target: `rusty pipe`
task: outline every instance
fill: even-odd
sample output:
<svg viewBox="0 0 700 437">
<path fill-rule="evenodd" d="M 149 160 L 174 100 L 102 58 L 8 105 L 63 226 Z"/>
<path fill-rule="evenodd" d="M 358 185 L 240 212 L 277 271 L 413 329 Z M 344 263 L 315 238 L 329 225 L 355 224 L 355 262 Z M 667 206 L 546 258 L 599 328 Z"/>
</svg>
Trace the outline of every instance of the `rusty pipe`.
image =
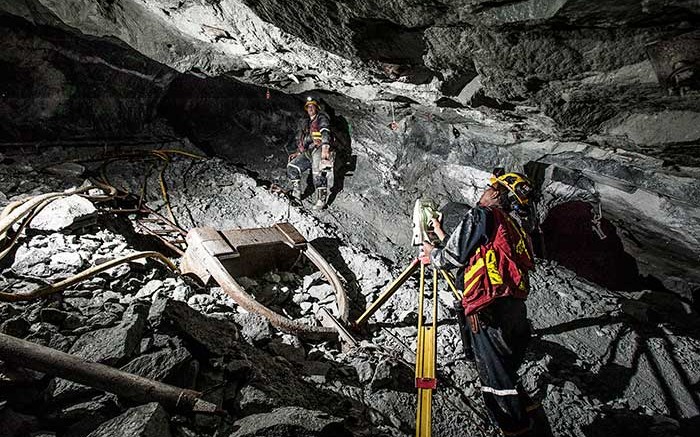
<svg viewBox="0 0 700 437">
<path fill-rule="evenodd" d="M 125 263 L 144 258 L 148 258 L 157 259 L 172 270 L 178 272 L 177 267 L 169 259 L 159 252 L 152 252 L 137 252 L 120 257 L 92 267 L 77 274 L 53 284 L 38 288 L 28 293 L 13 293 L 0 291 L 0 302 L 13 302 L 26 301 L 45 296 L 51 294 L 60 292 L 69 287 L 92 277 L 100 273 Z"/>
<path fill-rule="evenodd" d="M 348 322 L 349 312 L 349 307 L 347 295 L 341 282 L 335 270 L 315 248 L 309 242 L 306 248 L 303 252 L 308 259 L 312 261 L 312 263 L 318 267 L 328 281 L 333 287 L 336 298 L 336 303 L 338 308 L 339 318 L 344 322 Z"/>
<path fill-rule="evenodd" d="M 84 360 L 73 355 L 0 333 L 0 359 L 15 366 L 32 369 L 115 394 L 139 403 L 158 402 L 171 411 L 210 413 L 218 413 L 216 405 L 202 400 L 200 392 L 180 388 L 119 370 L 105 365 Z"/>
</svg>

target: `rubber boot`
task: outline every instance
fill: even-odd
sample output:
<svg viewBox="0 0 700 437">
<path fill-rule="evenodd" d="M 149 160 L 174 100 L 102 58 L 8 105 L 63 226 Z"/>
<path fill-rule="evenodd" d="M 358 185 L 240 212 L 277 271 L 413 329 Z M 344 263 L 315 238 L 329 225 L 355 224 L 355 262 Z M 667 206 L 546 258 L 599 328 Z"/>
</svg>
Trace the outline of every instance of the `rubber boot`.
<svg viewBox="0 0 700 437">
<path fill-rule="evenodd" d="M 327 188 L 325 187 L 317 187 L 316 190 L 316 202 L 313 207 L 313 209 L 318 210 L 324 209 L 326 207 L 327 197 Z"/>
<path fill-rule="evenodd" d="M 299 180 L 292 180 L 291 182 L 292 188 L 291 195 L 296 199 L 301 199 L 302 192 L 301 191 L 301 181 Z"/>
</svg>

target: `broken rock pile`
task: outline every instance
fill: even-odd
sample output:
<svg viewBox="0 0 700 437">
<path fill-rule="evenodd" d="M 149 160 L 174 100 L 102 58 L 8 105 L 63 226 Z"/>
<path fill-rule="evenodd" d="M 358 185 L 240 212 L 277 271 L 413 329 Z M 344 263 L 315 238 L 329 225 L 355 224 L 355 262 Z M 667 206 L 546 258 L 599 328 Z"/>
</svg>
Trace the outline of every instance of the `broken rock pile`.
<svg viewBox="0 0 700 437">
<path fill-rule="evenodd" d="M 196 390 L 221 410 L 221 415 L 190 415 L 156 403 L 141 404 L 46 374 L 0 363 L 0 427 L 3 437 L 212 436 L 410 436 L 415 425 L 414 356 L 416 343 L 416 281 L 410 281 L 375 314 L 355 351 L 344 351 L 333 343 L 308 343 L 297 336 L 277 331 L 263 316 L 246 312 L 218 287 L 198 284 L 169 270 L 156 262 L 124 264 L 47 298 L 21 303 L 0 303 L 0 332 L 175 386 Z M 523 384 L 543 402 L 553 435 L 692 435 L 698 420 L 697 384 L 700 379 L 698 319 L 692 308 L 673 295 L 646 290 L 634 293 L 610 291 L 583 280 L 553 262 L 538 261 L 529 306 L 534 336 L 522 374 Z M 174 204 L 176 212 L 186 211 L 192 226 L 208 223 L 221 228 L 265 226 L 287 218 L 311 241 L 343 277 L 351 302 L 351 318 L 358 316 L 405 266 L 369 252 L 357 234 L 351 239 L 333 216 L 313 215 L 288 203 L 225 162 L 213 160 L 196 164 L 197 180 L 186 186 L 180 179 L 170 180 L 181 196 Z M 142 235 L 133 232 L 125 218 L 97 215 L 88 206 L 75 216 L 89 219 L 55 227 L 29 228 L 12 254 L 0 263 L 0 285 L 5 292 L 24 293 L 148 244 Z M 492 436 L 496 432 L 483 407 L 475 366 L 464 359 L 452 309 L 452 293 L 442 287 L 439 292 L 438 387 L 434 397 L 433 433 L 442 436 Z M 321 305 L 337 313 L 330 286 L 312 269 L 300 263 L 289 272 L 268 272 L 256 278 L 237 278 L 254 297 L 279 313 L 314 324 Z M 19 196 L 65 188 L 58 179 L 18 166 L 0 175 L 5 203 Z M 219 181 L 227 195 L 212 198 L 206 181 Z M 171 176 L 185 176 L 185 166 L 174 161 Z M 137 182 L 139 172 L 121 176 Z"/>
</svg>

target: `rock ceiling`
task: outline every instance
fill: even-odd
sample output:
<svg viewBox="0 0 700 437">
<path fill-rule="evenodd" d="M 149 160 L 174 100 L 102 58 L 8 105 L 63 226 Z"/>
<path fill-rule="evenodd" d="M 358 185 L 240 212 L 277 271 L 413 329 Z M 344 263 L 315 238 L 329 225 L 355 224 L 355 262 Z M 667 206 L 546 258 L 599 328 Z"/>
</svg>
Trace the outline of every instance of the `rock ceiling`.
<svg viewBox="0 0 700 437">
<path fill-rule="evenodd" d="M 0 2 L 4 11 L 39 23 L 73 28 L 87 35 L 116 38 L 150 58 L 180 71 L 229 76 L 293 93 L 322 88 L 365 100 L 408 98 L 427 105 L 465 105 L 479 102 L 495 105 L 536 105 L 560 123 L 562 130 L 587 135 L 600 134 L 627 147 L 671 149 L 668 155 L 687 153 L 682 147 L 700 139 L 700 133 L 687 126 L 697 125 L 698 98 L 680 95 L 671 76 L 677 62 L 698 62 L 697 22 L 700 12 L 697 2 L 600 1 L 592 8 L 590 2 L 570 0 L 490 1 L 362 1 L 204 0 L 33 0 L 11 1 Z M 667 40 L 684 40 L 658 55 L 657 45 Z"/>
</svg>

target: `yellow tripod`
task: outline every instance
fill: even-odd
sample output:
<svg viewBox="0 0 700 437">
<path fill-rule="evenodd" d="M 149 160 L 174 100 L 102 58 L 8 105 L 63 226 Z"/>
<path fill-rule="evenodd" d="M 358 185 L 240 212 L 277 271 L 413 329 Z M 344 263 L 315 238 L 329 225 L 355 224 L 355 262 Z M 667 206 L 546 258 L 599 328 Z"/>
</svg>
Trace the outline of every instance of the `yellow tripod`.
<svg viewBox="0 0 700 437">
<path fill-rule="evenodd" d="M 426 266 L 430 264 L 429 257 L 422 256 L 415 259 L 387 288 L 367 309 L 354 323 L 358 326 L 364 324 L 416 271 L 420 268 L 420 278 L 418 306 L 418 335 L 415 374 L 415 385 L 418 390 L 418 397 L 416 419 L 416 437 L 431 437 L 432 394 L 437 385 L 436 372 L 436 348 L 438 289 L 438 274 L 441 274 L 457 298 L 461 300 L 461 296 L 454 284 L 454 280 L 449 273 L 442 269 L 433 269 L 432 311 L 430 324 L 426 325 L 424 314 L 425 286 L 425 276 Z"/>
</svg>

